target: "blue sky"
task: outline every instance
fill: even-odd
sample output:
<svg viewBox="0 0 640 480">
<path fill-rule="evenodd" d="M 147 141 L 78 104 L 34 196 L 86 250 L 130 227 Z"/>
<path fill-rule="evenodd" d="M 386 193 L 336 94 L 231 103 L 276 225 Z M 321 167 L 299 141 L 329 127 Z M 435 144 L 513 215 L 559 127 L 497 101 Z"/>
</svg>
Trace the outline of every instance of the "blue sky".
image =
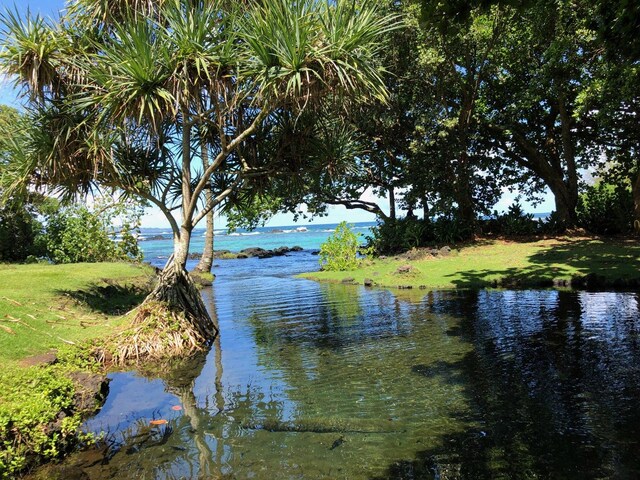
<svg viewBox="0 0 640 480">
<path fill-rule="evenodd" d="M 32 14 L 36 13 L 46 17 L 57 17 L 60 10 L 64 9 L 65 2 L 61 0 L 43 0 L 11 1 L 0 0 L 0 11 L 12 10 L 16 9 L 23 14 L 29 9 Z M 375 221 L 375 215 L 359 210 L 348 210 L 341 206 L 329 207 L 329 216 L 316 219 L 312 223 L 337 223 L 343 220 L 352 222 Z M 11 105 L 16 107 L 20 105 L 16 92 L 8 80 L 3 78 L 0 82 L 0 103 Z M 164 228 L 168 227 L 168 223 L 161 212 L 156 208 L 151 208 L 143 218 L 143 227 L 159 227 Z M 544 202 L 535 208 L 525 204 L 525 210 L 533 212 L 550 212 L 553 208 L 553 202 L 551 196 L 547 195 Z M 293 215 L 285 214 L 278 214 L 267 223 L 272 226 L 289 225 L 293 223 Z M 500 202 L 495 208 L 499 211 L 506 210 L 513 201 L 514 195 L 506 192 Z M 365 199 L 369 201 L 377 201 L 384 210 L 388 212 L 388 202 L 384 199 L 379 199 L 371 195 L 366 195 Z M 220 219 L 218 223 L 222 228 L 225 224 L 224 219 Z"/>
</svg>

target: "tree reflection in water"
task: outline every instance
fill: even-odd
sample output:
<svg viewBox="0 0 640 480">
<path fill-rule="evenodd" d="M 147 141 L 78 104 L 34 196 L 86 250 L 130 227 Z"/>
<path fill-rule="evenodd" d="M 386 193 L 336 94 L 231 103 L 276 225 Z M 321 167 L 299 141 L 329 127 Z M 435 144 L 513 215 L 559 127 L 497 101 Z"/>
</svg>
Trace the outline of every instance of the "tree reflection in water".
<svg viewBox="0 0 640 480">
<path fill-rule="evenodd" d="M 640 355 L 638 294 L 558 291 L 486 291 L 432 292 L 419 299 L 402 300 L 388 291 L 345 285 L 322 285 L 280 278 L 259 286 L 250 279 L 217 285 L 207 298 L 212 316 L 222 331 L 209 353 L 187 363 L 147 374 L 161 378 L 168 398 L 152 402 L 143 420 L 129 422 L 112 449 L 85 460 L 81 471 L 92 479 L 117 478 L 407 478 L 640 478 Z M 167 426 L 150 431 L 147 416 L 167 411 L 172 402 L 180 402 L 184 411 L 170 418 Z"/>
</svg>

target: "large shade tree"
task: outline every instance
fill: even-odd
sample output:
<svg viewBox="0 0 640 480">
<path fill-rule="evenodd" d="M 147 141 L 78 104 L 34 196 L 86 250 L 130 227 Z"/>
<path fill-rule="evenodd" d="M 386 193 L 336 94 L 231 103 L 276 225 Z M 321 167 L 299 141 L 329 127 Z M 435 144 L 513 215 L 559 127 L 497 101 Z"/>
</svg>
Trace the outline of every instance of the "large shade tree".
<svg viewBox="0 0 640 480">
<path fill-rule="evenodd" d="M 294 116 L 310 109 L 319 108 L 326 99 L 385 97 L 385 92 L 376 58 L 379 36 L 392 27 L 393 19 L 379 15 L 373 2 L 302 0 L 245 1 L 199 0 L 130 1 L 72 0 L 64 17 L 54 22 L 10 12 L 3 14 L 4 35 L 0 66 L 22 88 L 29 105 L 32 126 L 16 150 L 17 162 L 9 169 L 12 187 L 29 183 L 59 188 L 64 194 L 88 193 L 98 186 L 116 188 L 149 201 L 164 213 L 173 231 L 174 251 L 149 298 L 160 302 L 185 322 L 182 328 L 192 331 L 190 344 L 195 345 L 213 338 L 216 330 L 185 269 L 192 230 L 214 207 L 242 189 L 246 182 L 276 170 L 265 158 L 249 154 L 258 132 L 285 111 Z M 215 193 L 204 196 L 213 181 Z"/>
</svg>

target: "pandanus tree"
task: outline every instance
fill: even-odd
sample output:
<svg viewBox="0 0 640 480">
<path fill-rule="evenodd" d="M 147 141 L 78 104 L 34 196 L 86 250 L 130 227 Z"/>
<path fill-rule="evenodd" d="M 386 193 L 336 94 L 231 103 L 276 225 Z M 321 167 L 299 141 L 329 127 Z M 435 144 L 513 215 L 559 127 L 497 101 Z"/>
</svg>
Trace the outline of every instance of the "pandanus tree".
<svg viewBox="0 0 640 480">
<path fill-rule="evenodd" d="M 299 114 L 329 99 L 385 97 L 385 91 L 376 57 L 381 44 L 377 39 L 396 22 L 379 14 L 375 2 L 303 0 L 238 1 L 216 0 L 175 0 L 153 1 L 117 0 L 71 0 L 66 13 L 58 22 L 9 12 L 2 16 L 4 35 L 0 66 L 23 90 L 31 118 L 10 171 L 13 188 L 28 183 L 57 188 L 66 193 L 85 194 L 96 188 L 113 188 L 144 199 L 163 211 L 172 229 L 175 248 L 147 302 L 153 299 L 181 318 L 182 328 L 193 333 L 190 345 L 205 343 L 215 336 L 215 328 L 185 268 L 193 229 L 208 213 L 247 182 L 277 169 L 272 165 L 256 165 L 246 146 L 256 142 L 256 133 L 283 111 Z M 215 178 L 215 194 L 204 196 Z"/>
</svg>

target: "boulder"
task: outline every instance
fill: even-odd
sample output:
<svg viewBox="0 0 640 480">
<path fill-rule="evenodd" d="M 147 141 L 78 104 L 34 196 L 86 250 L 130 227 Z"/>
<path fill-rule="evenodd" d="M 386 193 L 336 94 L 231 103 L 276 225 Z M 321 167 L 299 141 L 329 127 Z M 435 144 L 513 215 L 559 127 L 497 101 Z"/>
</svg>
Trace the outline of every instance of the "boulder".
<svg viewBox="0 0 640 480">
<path fill-rule="evenodd" d="M 401 265 L 401 266 L 397 268 L 396 273 L 399 274 L 404 274 L 409 273 L 415 268 L 411 265 L 407 264 L 403 265 Z"/>
<path fill-rule="evenodd" d="M 374 284 L 374 283 L 373 279 L 367 278 L 365 278 L 363 282 L 364 286 L 368 287 L 372 287 Z"/>
<path fill-rule="evenodd" d="M 442 256 L 449 256 L 451 253 L 451 248 L 448 246 L 443 246 L 438 252 L 439 255 Z"/>
<path fill-rule="evenodd" d="M 249 247 L 251 248 L 247 248 L 240 251 L 240 254 L 244 254 L 248 257 L 260 257 L 260 256 L 268 254 L 268 251 L 262 248 L 258 247 Z"/>
</svg>

